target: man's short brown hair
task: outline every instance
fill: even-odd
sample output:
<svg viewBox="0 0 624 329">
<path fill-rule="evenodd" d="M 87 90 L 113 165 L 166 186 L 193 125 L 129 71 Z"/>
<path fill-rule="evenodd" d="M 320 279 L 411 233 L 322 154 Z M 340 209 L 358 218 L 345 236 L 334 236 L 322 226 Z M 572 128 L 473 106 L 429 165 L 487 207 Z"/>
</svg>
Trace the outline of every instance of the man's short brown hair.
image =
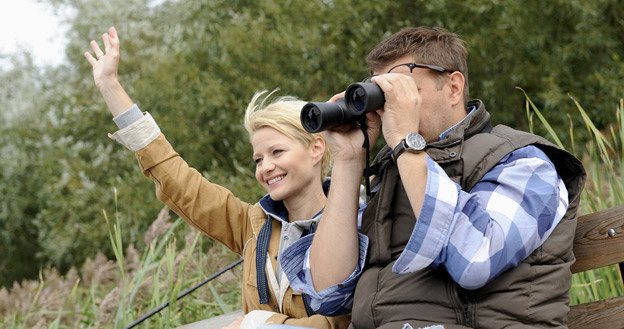
<svg viewBox="0 0 624 329">
<path fill-rule="evenodd" d="M 385 39 L 374 48 L 369 54 L 367 58 L 367 63 L 368 69 L 371 74 L 375 71 L 402 57 L 409 55 L 413 56 L 415 61 L 421 64 L 435 65 L 453 71 L 460 71 L 464 76 L 465 81 L 464 88 L 464 101 L 467 103 L 469 91 L 468 84 L 468 72 L 466 59 L 467 53 L 463 40 L 460 39 L 458 35 L 439 27 L 410 27 L 405 28 Z"/>
</svg>

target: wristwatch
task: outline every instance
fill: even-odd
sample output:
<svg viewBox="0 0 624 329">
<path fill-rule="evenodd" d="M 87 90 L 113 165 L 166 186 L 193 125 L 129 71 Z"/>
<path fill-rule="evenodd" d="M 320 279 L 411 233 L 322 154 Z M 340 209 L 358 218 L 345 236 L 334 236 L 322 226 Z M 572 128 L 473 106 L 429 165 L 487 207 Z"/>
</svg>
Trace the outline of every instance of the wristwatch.
<svg viewBox="0 0 624 329">
<path fill-rule="evenodd" d="M 392 156 L 395 162 L 396 162 L 399 156 L 406 151 L 415 152 L 423 151 L 426 147 L 426 142 L 424 138 L 420 134 L 416 133 L 410 133 L 393 149 Z"/>
</svg>

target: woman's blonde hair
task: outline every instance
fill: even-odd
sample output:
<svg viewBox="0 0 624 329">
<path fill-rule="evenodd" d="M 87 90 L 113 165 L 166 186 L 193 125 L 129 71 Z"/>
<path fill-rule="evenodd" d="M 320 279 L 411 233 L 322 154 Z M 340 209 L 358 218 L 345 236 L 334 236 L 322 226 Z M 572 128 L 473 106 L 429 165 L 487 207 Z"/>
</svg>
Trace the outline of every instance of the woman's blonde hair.
<svg viewBox="0 0 624 329">
<path fill-rule="evenodd" d="M 300 112 L 306 102 L 299 99 L 293 96 L 274 96 L 278 89 L 269 92 L 265 90 L 256 92 L 252 98 L 246 110 L 244 118 L 244 126 L 248 133 L 250 139 L 257 130 L 263 127 L 269 127 L 274 129 L 288 137 L 300 142 L 304 146 L 310 146 L 316 137 L 322 137 L 320 133 L 309 133 L 305 131 L 300 121 Z M 322 158 L 321 171 L 321 179 L 328 175 L 331 167 L 331 155 L 327 148 Z"/>
</svg>

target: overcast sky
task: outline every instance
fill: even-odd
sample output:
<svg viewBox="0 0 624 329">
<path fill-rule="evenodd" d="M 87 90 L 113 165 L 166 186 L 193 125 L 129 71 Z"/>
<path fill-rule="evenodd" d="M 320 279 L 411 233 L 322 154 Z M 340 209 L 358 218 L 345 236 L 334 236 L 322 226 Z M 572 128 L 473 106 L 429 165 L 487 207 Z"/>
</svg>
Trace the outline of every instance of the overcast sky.
<svg viewBox="0 0 624 329">
<path fill-rule="evenodd" d="M 35 58 L 36 63 L 40 65 L 47 64 L 54 65 L 64 61 L 64 48 L 66 44 L 65 37 L 64 26 L 60 24 L 60 19 L 56 18 L 49 7 L 34 0 L 0 0 L 0 29 L 3 33 L 0 37 L 0 53 L 5 53 L 14 52 L 20 47 L 30 50 Z"/>
</svg>

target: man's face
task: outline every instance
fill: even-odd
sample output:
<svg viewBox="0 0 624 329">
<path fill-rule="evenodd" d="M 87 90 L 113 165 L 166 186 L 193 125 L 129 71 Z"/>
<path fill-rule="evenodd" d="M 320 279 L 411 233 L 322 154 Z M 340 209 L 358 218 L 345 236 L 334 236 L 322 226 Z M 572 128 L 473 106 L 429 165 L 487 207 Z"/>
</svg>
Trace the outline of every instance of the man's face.
<svg viewBox="0 0 624 329">
<path fill-rule="evenodd" d="M 390 63 L 378 71 L 373 72 L 376 74 L 385 74 L 391 69 L 391 73 L 399 73 L 411 76 L 414 80 L 422 100 L 420 112 L 420 122 L 419 133 L 424 137 L 427 142 L 437 141 L 440 134 L 458 122 L 457 119 L 452 117 L 452 108 L 446 97 L 446 93 L 448 90 L 448 77 L 449 73 L 443 72 L 439 72 L 426 68 L 415 67 L 410 74 L 410 67 L 403 65 L 396 67 L 395 66 L 402 64 L 415 62 L 412 56 L 405 56 Z"/>
</svg>

